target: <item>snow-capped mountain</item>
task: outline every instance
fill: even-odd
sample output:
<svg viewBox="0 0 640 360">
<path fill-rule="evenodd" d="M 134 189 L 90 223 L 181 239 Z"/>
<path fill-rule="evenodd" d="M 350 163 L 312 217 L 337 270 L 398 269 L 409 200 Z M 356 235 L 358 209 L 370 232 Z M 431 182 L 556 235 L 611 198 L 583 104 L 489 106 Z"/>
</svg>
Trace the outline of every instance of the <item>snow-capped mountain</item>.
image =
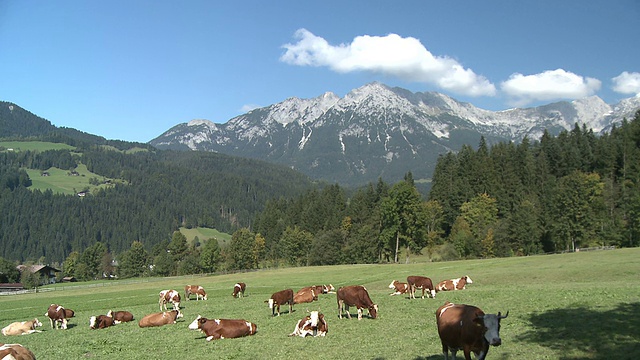
<svg viewBox="0 0 640 360">
<path fill-rule="evenodd" d="M 415 93 L 399 88 L 392 88 L 380 83 L 371 83 L 352 91 L 342 98 L 329 92 L 312 99 L 289 98 L 282 102 L 254 110 L 231 119 L 222 125 L 206 120 L 195 120 L 177 125 L 149 143 L 156 147 L 219 152 L 238 156 L 256 158 L 293 167 L 314 178 L 347 185 L 360 185 L 375 181 L 379 178 L 392 182 L 400 179 L 410 170 L 415 179 L 429 179 L 439 155 L 449 151 L 456 151 L 464 144 L 477 145 L 482 135 L 489 144 L 499 141 L 519 141 L 526 136 L 537 141 L 545 129 L 554 135 L 563 130 L 571 130 L 576 123 L 587 126 L 596 132 L 605 131 L 624 117 L 631 118 L 640 106 L 640 97 L 626 99 L 615 105 L 609 105 L 596 96 L 570 102 L 559 102 L 533 108 L 513 109 L 497 112 L 481 109 L 436 92 Z"/>
</svg>

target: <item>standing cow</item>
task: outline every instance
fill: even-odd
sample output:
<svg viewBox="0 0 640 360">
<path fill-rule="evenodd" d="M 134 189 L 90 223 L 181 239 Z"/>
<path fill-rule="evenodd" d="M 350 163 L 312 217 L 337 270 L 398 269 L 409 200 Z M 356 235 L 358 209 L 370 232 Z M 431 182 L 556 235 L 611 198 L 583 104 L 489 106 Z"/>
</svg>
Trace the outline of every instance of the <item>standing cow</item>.
<svg viewBox="0 0 640 360">
<path fill-rule="evenodd" d="M 294 298 L 294 294 L 292 289 L 286 289 L 275 293 L 267 300 L 264 302 L 269 304 L 269 307 L 272 311 L 272 316 L 276 316 L 276 311 L 278 317 L 280 314 L 280 306 L 282 305 L 289 304 L 289 314 L 291 314 L 293 310 Z"/>
<path fill-rule="evenodd" d="M 164 312 L 154 313 L 145 316 L 140 320 L 138 325 L 142 328 L 149 327 L 156 327 L 165 325 L 170 324 L 175 324 L 177 319 L 183 317 L 183 314 L 178 310 L 172 310 Z"/>
<path fill-rule="evenodd" d="M 328 331 L 328 327 L 327 323 L 323 314 L 316 311 L 312 311 L 306 316 L 298 321 L 293 332 L 288 336 L 296 336 L 305 337 L 309 335 L 316 337 L 317 336 L 325 336 Z"/>
<path fill-rule="evenodd" d="M 70 309 L 66 309 L 59 305 L 55 304 L 51 304 L 47 311 L 44 315 L 49 318 L 52 329 L 67 329 L 68 323 L 68 319 L 74 316 L 74 311 Z"/>
<path fill-rule="evenodd" d="M 457 351 L 463 350 L 466 360 L 471 360 L 470 352 L 473 352 L 478 360 L 484 360 L 487 354 L 490 346 L 499 346 L 501 342 L 499 331 L 500 331 L 500 320 L 507 317 L 509 312 L 503 317 L 499 311 L 497 315 L 493 314 L 485 314 L 482 310 L 474 306 L 447 302 L 436 310 L 436 319 L 439 336 L 441 340 L 445 360 L 449 360 L 449 350 L 454 360 L 456 356 Z"/>
<path fill-rule="evenodd" d="M 163 311 L 164 306 L 164 310 L 168 310 L 167 303 L 173 303 L 173 310 L 180 310 L 180 304 L 181 298 L 179 292 L 175 290 L 162 290 L 159 294 L 159 301 L 160 311 Z"/>
<path fill-rule="evenodd" d="M 473 282 L 469 276 L 463 276 L 463 277 L 455 279 L 448 280 L 444 280 L 439 283 L 436 288 L 437 291 L 446 291 L 461 290 L 466 289 L 466 284 L 472 284 Z"/>
<path fill-rule="evenodd" d="M 372 302 L 367 290 L 364 286 L 356 285 L 352 285 L 339 288 L 337 292 L 337 300 L 339 312 L 339 318 L 342 319 L 343 308 L 345 310 L 349 319 L 351 319 L 351 316 L 349 312 L 349 306 L 354 306 L 357 308 L 358 320 L 362 320 L 362 309 L 368 309 L 369 314 L 372 319 L 377 318 L 378 306 Z"/>
<path fill-rule="evenodd" d="M 436 292 L 431 279 L 427 277 L 419 276 L 407 276 L 407 282 L 409 287 L 410 295 L 410 299 L 415 299 L 415 293 L 416 289 L 422 289 L 422 300 L 424 298 L 426 290 L 430 297 L 435 298 Z"/>
<path fill-rule="evenodd" d="M 243 297 L 244 297 L 244 293 L 246 288 L 246 284 L 243 282 L 239 282 L 234 285 L 233 293 L 232 291 L 232 296 L 236 298 Z"/>
<path fill-rule="evenodd" d="M 315 287 L 305 287 L 301 289 L 294 295 L 294 304 L 309 303 L 313 302 L 318 300 L 318 296 L 317 296 L 315 291 Z"/>
<path fill-rule="evenodd" d="M 240 319 L 210 319 L 204 318 L 198 315 L 196 319 L 187 327 L 192 330 L 199 330 L 206 335 L 206 340 L 209 341 L 216 339 L 236 338 L 255 334 L 257 330 L 256 324 Z"/>
<path fill-rule="evenodd" d="M 203 300 L 207 300 L 207 294 L 203 287 L 199 285 L 186 285 L 185 288 L 185 298 L 186 300 L 190 300 L 190 295 L 195 293 L 196 297 L 197 302 L 202 297 Z"/>
</svg>

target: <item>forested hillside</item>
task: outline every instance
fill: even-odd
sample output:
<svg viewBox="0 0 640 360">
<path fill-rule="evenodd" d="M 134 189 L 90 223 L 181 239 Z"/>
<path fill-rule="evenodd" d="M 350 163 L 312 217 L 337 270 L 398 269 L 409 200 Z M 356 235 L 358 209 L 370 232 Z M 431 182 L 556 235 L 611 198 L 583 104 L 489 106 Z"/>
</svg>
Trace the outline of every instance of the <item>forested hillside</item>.
<svg viewBox="0 0 640 360">
<path fill-rule="evenodd" d="M 299 193 L 311 185 L 307 178 L 291 170 L 259 162 L 209 153 L 192 153 L 164 151 L 127 154 L 94 146 L 74 151 L 59 150 L 42 152 L 22 151 L 0 151 L 0 255 L 6 259 L 24 261 L 62 262 L 73 251 L 81 252 L 100 241 L 115 255 L 129 249 L 133 241 L 141 241 L 148 250 L 158 243 L 168 243 L 174 231 L 181 226 L 190 227 L 203 226 L 231 232 L 238 228 L 249 226 L 268 198 Z M 29 190 L 30 181 L 23 168 L 33 168 L 44 170 L 53 167 L 72 169 L 78 163 L 86 164 L 89 170 L 104 177 L 124 180 L 125 184 L 117 183 L 109 189 L 99 190 L 84 197 Z"/>
<path fill-rule="evenodd" d="M 410 172 L 402 181 L 391 186 L 380 182 L 361 189 L 347 201 L 344 189 L 334 186 L 321 191 L 313 190 L 291 201 L 271 201 L 255 222 L 254 231 L 265 239 L 264 257 L 270 262 L 284 261 L 292 265 L 354 263 L 403 260 L 397 258 L 400 249 L 407 256 L 422 250 L 433 260 L 538 254 L 598 246 L 634 247 L 640 245 L 640 111 L 630 123 L 626 121 L 599 138 L 588 129 L 578 127 L 554 137 L 546 133 L 537 142 L 526 139 L 521 144 L 501 143 L 488 147 L 482 140 L 476 149 L 466 145 L 459 153 L 449 153 L 439 158 L 427 202 L 422 200 L 415 187 Z"/>
</svg>

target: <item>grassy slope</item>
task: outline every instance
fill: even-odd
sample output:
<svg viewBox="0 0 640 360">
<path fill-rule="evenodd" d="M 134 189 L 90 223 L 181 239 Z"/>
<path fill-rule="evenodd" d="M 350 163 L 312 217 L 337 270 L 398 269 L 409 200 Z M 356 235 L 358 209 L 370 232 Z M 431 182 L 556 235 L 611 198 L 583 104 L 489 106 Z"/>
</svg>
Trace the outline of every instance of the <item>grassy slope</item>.
<svg viewBox="0 0 640 360">
<path fill-rule="evenodd" d="M 232 235 L 231 234 L 223 233 L 215 229 L 205 228 L 201 227 L 188 229 L 183 227 L 179 230 L 186 237 L 188 242 L 192 243 L 195 237 L 197 236 L 201 243 L 205 240 L 212 238 L 216 238 L 221 246 L 228 244 L 231 239 Z"/>
<path fill-rule="evenodd" d="M 503 346 L 490 349 L 488 359 L 599 359 L 640 357 L 640 260 L 640 249 L 621 250 L 516 258 L 396 265 L 353 265 L 280 269 L 219 276 L 148 279 L 133 283 L 125 281 L 97 283 L 95 287 L 69 286 L 50 292 L 0 297 L 0 326 L 19 320 L 42 316 L 50 303 L 59 303 L 77 312 L 67 331 L 53 331 L 46 322 L 42 333 L 4 339 L 7 342 L 19 342 L 33 350 L 39 359 L 87 358 L 156 359 L 163 357 L 198 359 L 221 358 L 262 358 L 283 359 L 298 358 L 312 349 L 322 358 L 385 359 L 443 359 L 436 329 L 434 311 L 445 301 L 473 304 L 493 313 L 510 311 L 509 317 L 502 322 Z M 351 284 L 364 284 L 380 308 L 378 319 L 349 320 L 337 318 L 335 294 L 322 295 L 317 303 L 295 305 L 293 314 L 272 318 L 264 301 L 275 291 L 290 287 L 294 289 L 317 283 L 333 283 L 336 287 Z M 107 313 L 108 309 L 132 311 L 137 318 L 158 310 L 157 293 L 166 287 L 181 290 L 188 283 L 204 285 L 209 294 L 209 301 L 183 301 L 185 317 L 176 324 L 160 328 L 140 329 L 135 322 L 102 330 L 89 330 L 88 323 L 89 316 Z M 467 274 L 475 281 L 463 291 L 439 293 L 436 299 L 409 300 L 402 296 L 389 296 L 388 284 L 394 279 L 404 279 L 411 274 L 426 275 L 437 281 Z M 202 334 L 187 329 L 188 324 L 199 314 L 208 317 L 243 318 L 258 324 L 258 334 L 251 337 L 206 343 Z M 326 338 L 287 338 L 306 309 L 319 309 L 328 316 L 329 332 Z M 247 297 L 235 300 L 229 295 L 236 281 L 247 282 Z"/>
</svg>

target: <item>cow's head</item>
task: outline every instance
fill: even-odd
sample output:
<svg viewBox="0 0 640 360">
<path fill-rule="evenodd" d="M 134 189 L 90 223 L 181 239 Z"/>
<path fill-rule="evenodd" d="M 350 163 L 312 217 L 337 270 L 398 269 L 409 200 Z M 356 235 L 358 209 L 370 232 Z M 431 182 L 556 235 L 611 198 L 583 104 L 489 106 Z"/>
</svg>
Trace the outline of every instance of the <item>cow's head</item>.
<svg viewBox="0 0 640 360">
<path fill-rule="evenodd" d="M 89 324 L 90 322 L 90 328 L 92 329 L 96 329 L 98 325 L 97 322 L 97 317 L 95 316 L 91 316 L 90 319 Z"/>
<path fill-rule="evenodd" d="M 463 278 L 464 278 L 466 283 L 471 284 L 473 283 L 472 279 L 468 276 L 464 276 Z"/>
<path fill-rule="evenodd" d="M 319 316 L 319 312 L 317 311 L 311 311 L 309 314 L 310 322 L 311 326 L 315 328 L 316 327 L 318 326 Z"/>
<path fill-rule="evenodd" d="M 378 306 L 377 304 L 373 304 L 368 308 L 369 314 L 372 319 L 376 319 L 377 318 Z"/>
<path fill-rule="evenodd" d="M 106 316 L 114 318 L 113 317 L 113 311 L 111 310 L 109 310 L 106 315 Z"/>
<path fill-rule="evenodd" d="M 201 315 L 198 315 L 196 319 L 187 327 L 192 330 L 197 330 L 201 328 L 201 327 L 207 320 L 206 318 L 202 318 Z"/>
<path fill-rule="evenodd" d="M 273 309 L 274 305 L 276 305 L 274 300 L 275 299 L 271 298 L 264 302 L 267 302 L 269 306 L 270 309 Z"/>
<path fill-rule="evenodd" d="M 395 287 L 396 282 L 397 284 L 397 280 L 393 280 L 388 287 L 391 289 L 394 289 Z"/>
<path fill-rule="evenodd" d="M 509 311 L 503 317 L 499 311 L 497 315 L 493 314 L 488 314 L 482 315 L 477 317 L 474 321 L 478 323 L 484 327 L 484 338 L 489 344 L 493 346 L 497 346 L 501 345 L 500 330 L 500 320 L 508 317 Z"/>
</svg>

